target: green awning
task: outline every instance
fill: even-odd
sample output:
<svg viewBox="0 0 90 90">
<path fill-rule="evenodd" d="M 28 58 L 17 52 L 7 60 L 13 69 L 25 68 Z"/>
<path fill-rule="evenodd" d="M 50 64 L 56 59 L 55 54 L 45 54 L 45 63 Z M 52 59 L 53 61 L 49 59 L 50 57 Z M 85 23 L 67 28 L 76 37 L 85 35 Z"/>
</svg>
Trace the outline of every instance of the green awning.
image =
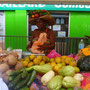
<svg viewBox="0 0 90 90">
<path fill-rule="evenodd" d="M 42 4 L 0 4 L 0 10 L 35 10 L 40 9 L 53 10 L 66 11 L 90 11 L 90 5 L 67 5 L 69 4 L 65 5 L 61 4 L 57 5 L 58 4 L 53 5 L 52 3 L 52 5 Z"/>
<path fill-rule="evenodd" d="M 90 0 L 0 0 L 0 3 L 4 3 L 13 4 L 85 4 L 83 5 L 87 4 L 90 4 Z"/>
</svg>

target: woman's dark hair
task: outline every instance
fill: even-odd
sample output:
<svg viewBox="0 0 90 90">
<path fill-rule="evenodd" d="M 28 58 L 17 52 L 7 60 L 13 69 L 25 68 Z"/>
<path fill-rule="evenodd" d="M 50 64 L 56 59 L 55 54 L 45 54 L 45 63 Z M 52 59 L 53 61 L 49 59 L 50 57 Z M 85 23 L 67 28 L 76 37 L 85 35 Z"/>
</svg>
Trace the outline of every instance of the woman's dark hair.
<svg viewBox="0 0 90 90">
<path fill-rule="evenodd" d="M 37 22 L 41 21 L 47 25 L 49 24 L 44 20 L 39 18 L 39 19 L 36 20 L 36 22 L 39 21 Z"/>
</svg>

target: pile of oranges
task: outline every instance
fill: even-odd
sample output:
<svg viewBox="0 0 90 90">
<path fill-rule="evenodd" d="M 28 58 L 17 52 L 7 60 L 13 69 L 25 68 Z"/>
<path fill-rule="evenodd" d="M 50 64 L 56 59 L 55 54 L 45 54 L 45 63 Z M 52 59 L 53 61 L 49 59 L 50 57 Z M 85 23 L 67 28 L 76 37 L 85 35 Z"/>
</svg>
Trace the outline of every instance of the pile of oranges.
<svg viewBox="0 0 90 90">
<path fill-rule="evenodd" d="M 77 68 L 77 63 L 74 58 L 66 56 L 60 56 L 62 57 L 57 57 L 54 59 L 55 58 L 51 58 L 49 64 L 54 68 L 52 69 L 56 72 L 58 72 L 58 70 L 67 65 L 73 66 L 75 68 L 76 72 L 79 72 L 80 71 L 78 67 Z"/>
<path fill-rule="evenodd" d="M 56 57 L 55 59 L 53 58 L 50 59 L 46 56 L 38 56 L 36 57 L 35 55 L 31 55 L 27 57 L 26 57 L 23 59 L 20 60 L 23 62 L 24 66 L 29 68 L 30 67 L 33 65 L 39 65 L 48 64 L 52 66 L 53 69 L 57 74 L 58 70 L 67 65 L 73 66 L 75 68 L 76 72 L 80 72 L 79 68 L 77 67 L 77 63 L 74 58 L 66 56 L 65 55 L 60 57 Z"/>
</svg>

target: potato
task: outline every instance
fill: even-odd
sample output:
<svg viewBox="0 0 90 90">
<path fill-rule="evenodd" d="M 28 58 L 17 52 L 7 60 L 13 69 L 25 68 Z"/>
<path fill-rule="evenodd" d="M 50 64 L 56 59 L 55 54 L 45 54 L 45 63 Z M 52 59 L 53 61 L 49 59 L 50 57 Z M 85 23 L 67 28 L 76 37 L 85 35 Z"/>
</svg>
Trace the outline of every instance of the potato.
<svg viewBox="0 0 90 90">
<path fill-rule="evenodd" d="M 16 59 L 18 59 L 18 56 L 17 51 L 16 53 L 15 51 L 8 54 L 15 56 Z"/>
<path fill-rule="evenodd" d="M 18 62 L 15 67 L 15 70 L 19 70 L 23 68 L 24 66 L 22 62 L 18 61 Z"/>
<path fill-rule="evenodd" d="M 5 63 L 1 64 L 0 65 L 0 72 L 2 73 L 6 72 L 9 68 L 9 66 Z"/>
<path fill-rule="evenodd" d="M 17 61 L 18 60 L 14 57 L 16 56 L 10 55 L 8 55 L 4 60 L 5 63 L 6 61 L 8 65 L 12 66 L 16 65 Z"/>
<path fill-rule="evenodd" d="M 5 58 L 7 57 L 3 58 L 3 62 L 7 63 L 8 59 Z"/>
</svg>

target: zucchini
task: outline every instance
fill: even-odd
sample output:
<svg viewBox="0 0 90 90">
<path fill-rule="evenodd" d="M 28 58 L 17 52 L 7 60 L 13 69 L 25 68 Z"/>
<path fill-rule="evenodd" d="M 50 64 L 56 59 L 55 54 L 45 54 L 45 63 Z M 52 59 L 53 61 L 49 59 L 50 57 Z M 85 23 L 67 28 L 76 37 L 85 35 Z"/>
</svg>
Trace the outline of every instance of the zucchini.
<svg viewBox="0 0 90 90">
<path fill-rule="evenodd" d="M 24 78 L 28 75 L 28 73 L 25 69 L 21 75 L 23 79 Z"/>
<path fill-rule="evenodd" d="M 34 80 L 36 76 L 37 72 L 36 70 L 33 70 L 30 77 L 28 82 L 27 85 L 28 86 L 30 86 Z"/>
<path fill-rule="evenodd" d="M 32 72 L 34 70 L 32 65 L 30 68 L 26 68 L 26 69 L 28 72 Z"/>
<path fill-rule="evenodd" d="M 17 75 L 21 73 L 23 71 L 18 70 L 16 71 L 10 72 L 9 74 L 10 76 L 15 75 Z"/>
<path fill-rule="evenodd" d="M 16 77 L 14 76 L 9 76 L 8 80 L 9 78 L 9 81 L 11 81 Z"/>
<path fill-rule="evenodd" d="M 23 72 L 26 68 L 22 68 L 24 69 L 18 70 L 12 72 L 11 71 L 9 75 L 12 76 L 13 75 L 17 75 Z"/>
<path fill-rule="evenodd" d="M 26 86 L 26 87 L 21 88 L 18 90 L 28 90 L 30 89 Z"/>
<path fill-rule="evenodd" d="M 21 78 L 21 74 L 20 74 L 16 76 L 14 80 L 10 83 L 10 87 L 14 86 L 19 82 Z"/>
<path fill-rule="evenodd" d="M 30 77 L 30 74 L 28 74 L 27 78 L 22 80 L 21 82 L 17 83 L 16 87 L 14 89 L 16 90 L 22 87 L 26 84 L 27 84 L 28 81 Z"/>
</svg>

